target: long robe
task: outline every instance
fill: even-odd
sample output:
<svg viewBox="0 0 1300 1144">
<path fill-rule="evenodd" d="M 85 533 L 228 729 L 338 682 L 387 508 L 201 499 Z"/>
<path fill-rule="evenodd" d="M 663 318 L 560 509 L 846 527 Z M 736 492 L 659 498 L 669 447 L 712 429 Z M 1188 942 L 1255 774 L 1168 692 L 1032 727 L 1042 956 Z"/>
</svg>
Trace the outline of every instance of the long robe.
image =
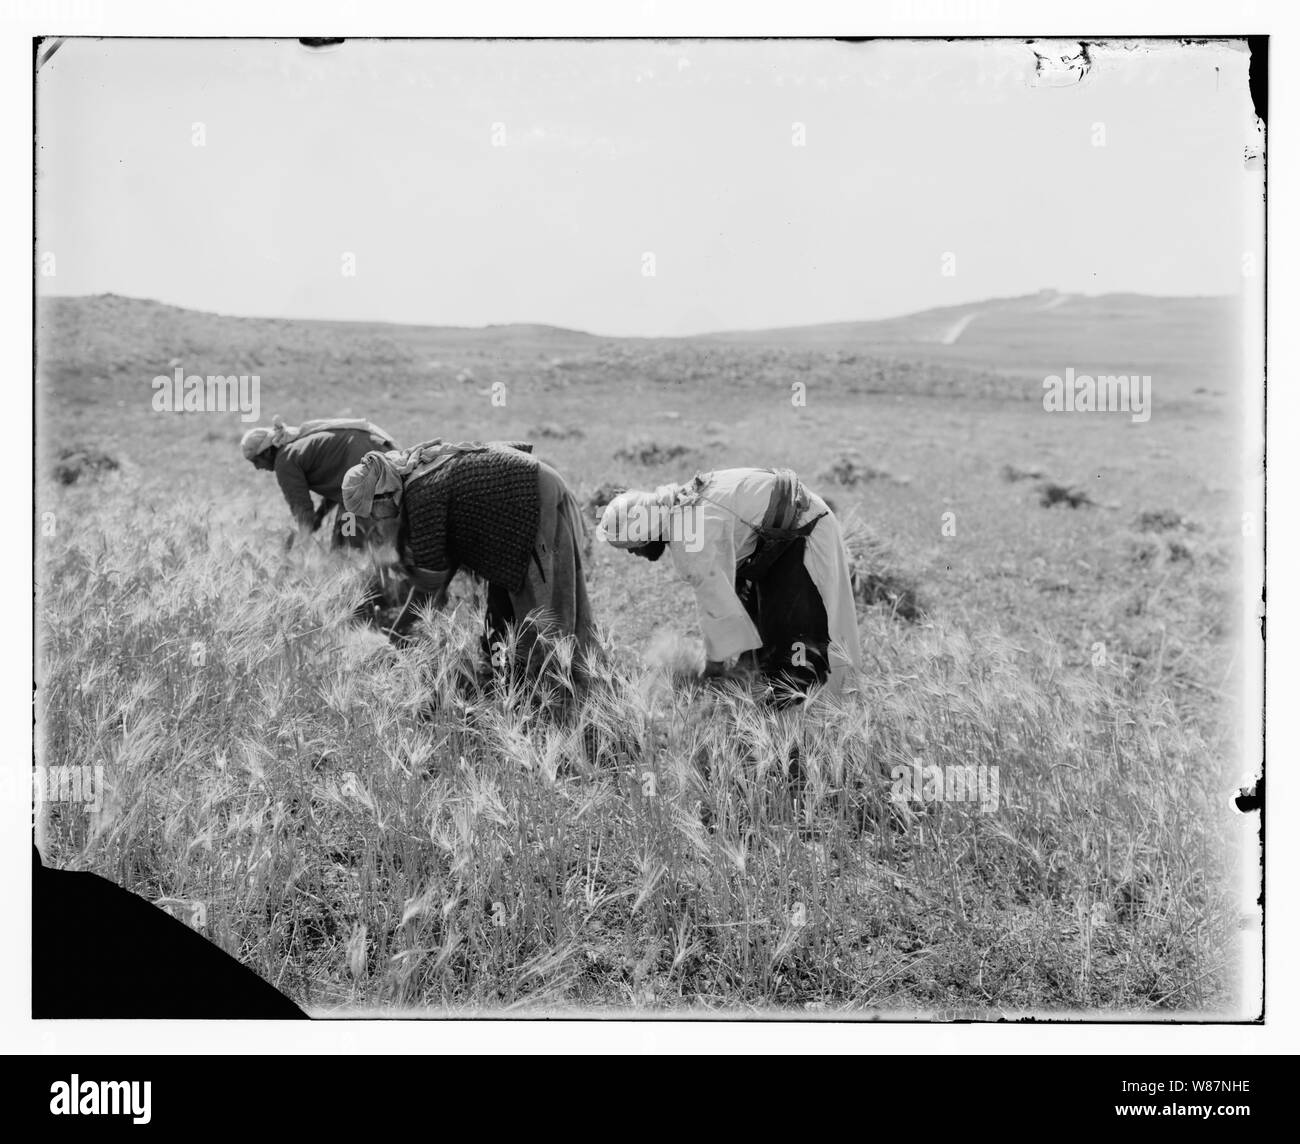
<svg viewBox="0 0 1300 1144">
<path fill-rule="evenodd" d="M 721 469 L 707 474 L 703 497 L 692 507 L 682 510 L 689 522 L 688 535 L 672 536 L 667 546 L 678 574 L 694 588 L 708 658 L 717 662 L 763 648 L 763 638 L 736 590 L 735 577 L 738 564 L 754 551 L 757 536 L 752 526 L 762 522 L 775 482 L 774 474 L 760 468 Z M 803 564 L 824 605 L 830 642 L 828 651 L 830 686 L 839 691 L 862 665 L 862 656 L 846 548 L 838 520 L 819 496 L 807 489 L 809 505 L 795 523 L 797 527 L 825 512 L 803 544 Z M 767 606 L 780 607 L 780 601 L 771 601 Z"/>
<path fill-rule="evenodd" d="M 519 633 L 517 658 L 532 670 L 539 665 L 533 653 L 540 637 L 574 636 L 579 652 L 590 653 L 597 645 L 596 630 L 582 566 L 583 525 L 579 507 L 560 475 L 548 464 L 537 461 L 538 521 L 526 573 L 521 584 L 509 586 L 489 580 L 484 642 L 488 655 L 493 656 L 507 624 L 515 623 Z M 441 596 L 461 565 L 483 574 L 454 550 L 454 539 L 445 552 L 449 567 L 436 569 L 414 565 L 409 547 L 402 545 L 407 574 L 422 590 Z"/>
<path fill-rule="evenodd" d="M 585 653 L 596 647 L 596 630 L 582 566 L 582 543 L 584 530 L 579 507 L 558 473 L 543 462 L 538 463 L 539 523 L 534 543 L 534 554 L 522 587 L 513 591 L 490 584 L 486 622 L 489 646 L 509 622 L 519 623 L 531 614 L 537 629 L 520 629 L 521 657 L 530 653 L 537 636 L 574 635 L 578 649 Z"/>
</svg>

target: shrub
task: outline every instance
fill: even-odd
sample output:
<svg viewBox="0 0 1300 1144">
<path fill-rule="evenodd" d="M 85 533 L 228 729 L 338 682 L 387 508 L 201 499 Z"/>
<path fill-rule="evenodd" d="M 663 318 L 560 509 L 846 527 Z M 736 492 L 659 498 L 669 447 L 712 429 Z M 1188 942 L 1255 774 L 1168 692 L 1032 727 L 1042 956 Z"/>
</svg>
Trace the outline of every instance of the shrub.
<svg viewBox="0 0 1300 1144">
<path fill-rule="evenodd" d="M 690 453 L 689 447 L 679 444 L 662 445 L 651 439 L 640 439 L 632 442 L 615 452 L 615 459 L 629 461 L 649 467 L 661 465 Z"/>
<path fill-rule="evenodd" d="M 856 515 L 850 515 L 842 524 L 850 561 L 850 572 L 855 598 L 862 605 L 868 607 L 881 606 L 894 616 L 912 623 L 923 617 L 924 611 L 914 575 L 904 567 L 890 546 Z"/>
<path fill-rule="evenodd" d="M 1050 507 L 1061 503 L 1068 504 L 1070 508 L 1076 509 L 1083 505 L 1091 505 L 1095 504 L 1086 490 L 1051 482 L 1045 482 L 1039 486 L 1040 494 L 1040 504 L 1044 507 Z"/>
<path fill-rule="evenodd" d="M 120 468 L 119 462 L 113 457 L 97 449 L 81 446 L 64 447 L 59 453 L 54 468 L 54 478 L 62 484 L 71 485 L 84 477 L 93 478 Z"/>
</svg>

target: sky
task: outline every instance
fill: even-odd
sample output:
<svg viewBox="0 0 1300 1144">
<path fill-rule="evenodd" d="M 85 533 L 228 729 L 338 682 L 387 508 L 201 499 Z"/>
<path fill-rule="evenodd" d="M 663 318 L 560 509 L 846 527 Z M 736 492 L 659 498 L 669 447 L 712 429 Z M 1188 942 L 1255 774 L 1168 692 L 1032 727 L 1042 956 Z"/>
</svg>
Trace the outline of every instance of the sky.
<svg viewBox="0 0 1300 1144">
<path fill-rule="evenodd" d="M 613 335 L 666 335 L 868 319 L 1046 289 L 1085 293 L 1238 294 L 1244 253 L 1259 248 L 1249 229 L 1243 151 L 1254 135 L 1244 46 L 1131 41 L 1095 47 L 1088 72 L 1064 62 L 1079 50 L 1069 41 L 407 41 L 356 40 L 316 53 L 291 40 L 68 40 L 38 72 L 37 239 L 41 294 L 113 293 L 226 314 L 466 325 L 534 321 Z"/>
</svg>

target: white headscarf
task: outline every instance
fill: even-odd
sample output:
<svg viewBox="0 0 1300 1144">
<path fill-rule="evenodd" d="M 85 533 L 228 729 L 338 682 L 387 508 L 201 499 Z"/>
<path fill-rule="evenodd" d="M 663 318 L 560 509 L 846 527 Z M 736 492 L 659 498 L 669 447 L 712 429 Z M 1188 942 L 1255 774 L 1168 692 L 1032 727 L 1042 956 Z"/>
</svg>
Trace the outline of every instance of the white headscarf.
<svg viewBox="0 0 1300 1144">
<path fill-rule="evenodd" d="M 343 479 L 341 488 L 344 509 L 363 519 L 371 516 L 375 497 L 394 494 L 399 505 L 404 483 L 399 466 L 396 462 L 398 454 L 373 451 L 366 454 L 361 463 L 349 469 Z"/>
<path fill-rule="evenodd" d="M 599 537 L 614 547 L 633 548 L 657 541 L 670 539 L 669 512 L 677 502 L 681 486 L 671 484 L 661 486 L 653 491 L 630 490 L 618 495 L 605 507 L 597 531 Z"/>
</svg>

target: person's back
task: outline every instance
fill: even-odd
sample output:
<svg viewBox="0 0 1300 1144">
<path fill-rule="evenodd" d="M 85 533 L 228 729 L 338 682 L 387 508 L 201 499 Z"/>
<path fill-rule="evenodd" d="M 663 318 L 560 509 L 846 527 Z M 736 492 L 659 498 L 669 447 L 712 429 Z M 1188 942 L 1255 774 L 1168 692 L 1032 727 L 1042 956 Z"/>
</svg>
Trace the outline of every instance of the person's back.
<svg viewBox="0 0 1300 1144">
<path fill-rule="evenodd" d="M 484 578 L 516 591 L 523 583 L 533 549 L 539 514 L 538 460 L 513 448 L 491 447 L 452 458 L 438 468 L 410 484 L 403 503 L 403 520 L 399 535 L 399 549 L 409 548 L 412 564 L 439 571 L 463 565 Z"/>
<path fill-rule="evenodd" d="M 295 518 L 299 525 L 311 526 L 315 513 L 310 494 L 315 493 L 333 504 L 342 504 L 342 483 L 344 475 L 375 447 L 372 437 L 365 430 L 347 429 L 320 431 L 303 436 L 280 447 L 275 458 L 275 471 L 277 480 Z"/>
<path fill-rule="evenodd" d="M 729 563 L 734 571 L 735 564 L 754 549 L 756 537 L 754 526 L 761 523 L 769 505 L 777 477 L 771 470 L 750 467 L 716 470 L 700 475 L 704 482 L 700 497 L 691 510 L 696 544 L 670 543 L 669 550 L 680 575 L 690 578 L 691 555 L 706 543 L 712 548 L 708 559 Z M 682 488 L 689 491 L 695 482 L 687 482 Z"/>
<path fill-rule="evenodd" d="M 585 689 L 589 656 L 598 653 L 598 640 L 582 567 L 583 522 L 580 509 L 559 473 L 531 455 L 531 444 L 506 442 L 449 444 L 434 440 L 405 452 L 371 453 L 344 479 L 344 506 L 356 516 L 397 522 L 397 549 L 406 577 L 437 608 L 446 603 L 448 586 L 462 566 L 488 582 L 482 647 L 491 667 L 533 678 L 552 668 L 561 674 L 570 697 Z M 553 639 L 572 637 L 581 656 L 553 658 Z"/>
<path fill-rule="evenodd" d="M 825 502 L 787 470 L 736 468 L 698 474 L 693 480 L 647 492 L 623 492 L 606 506 L 600 529 L 606 540 L 653 561 L 667 550 L 677 573 L 695 589 L 700 625 L 705 644 L 706 674 L 720 674 L 730 659 L 747 655 L 766 674 L 800 684 L 831 680 L 838 691 L 860 661 L 860 647 L 847 556 L 839 523 Z"/>
</svg>

